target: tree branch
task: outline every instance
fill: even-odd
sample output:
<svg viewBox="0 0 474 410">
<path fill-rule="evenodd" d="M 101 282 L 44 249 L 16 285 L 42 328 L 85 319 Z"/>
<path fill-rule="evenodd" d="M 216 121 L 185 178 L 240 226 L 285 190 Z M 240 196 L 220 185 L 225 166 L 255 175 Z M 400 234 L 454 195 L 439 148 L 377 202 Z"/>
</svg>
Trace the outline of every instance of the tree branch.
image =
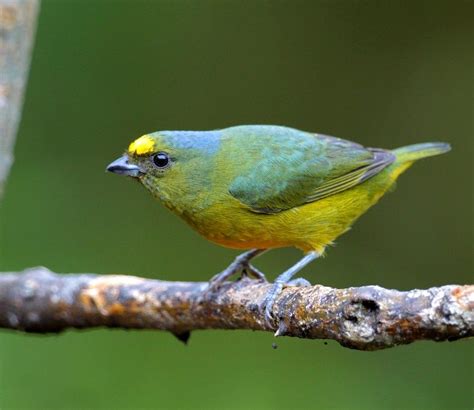
<svg viewBox="0 0 474 410">
<path fill-rule="evenodd" d="M 207 283 L 169 282 L 128 276 L 83 274 L 65 275 L 54 274 L 45 268 L 33 268 L 19 274 L 7 273 L 0 275 L 0 327 L 38 333 L 58 332 L 68 328 L 112 327 L 168 330 L 185 341 L 193 329 L 245 329 L 275 331 L 266 325 L 259 306 L 269 288 L 269 284 L 245 278 L 235 283 L 226 283 L 217 291 L 207 291 Z M 276 334 L 311 339 L 332 339 L 347 347 L 362 350 L 375 350 L 413 342 L 419 340 L 450 341 L 474 336 L 474 286 L 451 285 L 428 289 L 404 292 L 373 286 L 343 289 L 336 289 L 318 285 L 304 288 L 288 287 L 276 300 L 274 313 L 281 324 Z"/>
<path fill-rule="evenodd" d="M 2 194 L 4 185 L 13 161 L 13 151 L 17 128 L 19 123 L 24 90 L 28 72 L 39 6 L 39 0 L 0 0 L 0 123 L 0 197 Z"/>
</svg>

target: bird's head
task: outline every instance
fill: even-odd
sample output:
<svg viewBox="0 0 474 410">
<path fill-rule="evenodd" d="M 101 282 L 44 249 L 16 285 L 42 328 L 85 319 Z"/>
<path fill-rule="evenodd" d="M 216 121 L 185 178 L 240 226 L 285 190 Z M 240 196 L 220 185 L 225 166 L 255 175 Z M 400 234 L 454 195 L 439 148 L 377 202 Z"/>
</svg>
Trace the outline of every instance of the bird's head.
<svg viewBox="0 0 474 410">
<path fill-rule="evenodd" d="M 145 186 L 151 193 L 171 206 L 179 202 L 182 196 L 195 195 L 197 191 L 205 189 L 213 157 L 219 143 L 217 135 L 184 131 L 161 131 L 142 136 L 131 143 L 123 156 L 114 161 L 107 166 L 107 171 L 117 174 L 135 178 Z"/>
</svg>

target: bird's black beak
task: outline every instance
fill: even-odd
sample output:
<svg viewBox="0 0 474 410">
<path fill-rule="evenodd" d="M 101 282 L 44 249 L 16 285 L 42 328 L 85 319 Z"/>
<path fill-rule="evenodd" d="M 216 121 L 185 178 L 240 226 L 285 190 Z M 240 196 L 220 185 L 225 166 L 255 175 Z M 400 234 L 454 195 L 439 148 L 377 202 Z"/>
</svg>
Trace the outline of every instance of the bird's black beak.
<svg viewBox="0 0 474 410">
<path fill-rule="evenodd" d="M 107 166 L 106 170 L 116 174 L 129 176 L 134 177 L 138 177 L 144 174 L 144 173 L 139 166 L 129 163 L 128 158 L 125 154 Z"/>
</svg>

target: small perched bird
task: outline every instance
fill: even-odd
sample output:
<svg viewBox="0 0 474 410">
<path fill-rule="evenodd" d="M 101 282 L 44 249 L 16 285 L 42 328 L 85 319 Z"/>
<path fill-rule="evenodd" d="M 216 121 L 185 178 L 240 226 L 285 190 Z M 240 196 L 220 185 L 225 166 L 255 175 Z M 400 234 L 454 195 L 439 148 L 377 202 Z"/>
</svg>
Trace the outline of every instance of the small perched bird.
<svg viewBox="0 0 474 410">
<path fill-rule="evenodd" d="M 211 279 L 211 286 L 215 287 L 236 273 L 253 275 L 265 281 L 265 276 L 250 264 L 250 260 L 269 249 L 284 247 L 297 247 L 305 253 L 304 257 L 277 278 L 262 307 L 268 324 L 273 325 L 272 309 L 275 299 L 285 286 L 309 284 L 303 278 L 291 280 L 299 270 L 323 254 L 326 247 L 350 228 L 354 221 L 376 203 L 395 182 L 399 175 L 418 159 L 440 154 L 451 150 L 448 143 L 434 142 L 412 145 L 392 150 L 370 148 L 342 139 L 280 126 L 246 125 L 211 131 L 160 131 L 144 135 L 131 143 L 125 154 L 107 167 L 107 171 L 135 178 L 168 208 L 182 218 L 208 240 L 226 247 L 247 250 L 223 271 Z"/>
</svg>

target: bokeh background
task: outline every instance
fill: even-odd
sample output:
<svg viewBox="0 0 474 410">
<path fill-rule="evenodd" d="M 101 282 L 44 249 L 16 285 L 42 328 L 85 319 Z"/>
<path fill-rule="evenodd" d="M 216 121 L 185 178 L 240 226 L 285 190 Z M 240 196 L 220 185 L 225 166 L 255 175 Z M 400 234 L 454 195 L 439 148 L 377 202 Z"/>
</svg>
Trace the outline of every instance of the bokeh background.
<svg viewBox="0 0 474 410">
<path fill-rule="evenodd" d="M 370 146 L 393 147 L 416 142 L 442 139 L 454 145 L 451 154 L 419 162 L 400 179 L 396 192 L 388 195 L 329 250 L 326 258 L 308 267 L 304 273 L 311 281 L 341 287 L 374 284 L 402 289 L 472 282 L 472 148 L 474 3 L 469 1 L 209 1 L 98 1 L 43 1 L 24 109 L 17 142 L 15 162 L 0 211 L 0 271 L 15 270 L 42 264 L 56 271 L 133 274 L 169 280 L 205 280 L 228 264 L 236 253 L 205 241 L 152 199 L 139 185 L 104 172 L 105 166 L 118 156 L 133 137 L 158 129 L 212 129 L 247 123 L 281 124 L 351 139 Z M 166 333 L 150 331 L 93 330 L 67 332 L 58 336 L 34 336 L 4 331 L 0 333 L 0 409 L 118 408 L 245 409 L 335 408 L 340 409 L 473 409 L 473 342 L 439 343 L 427 342 L 371 353 L 352 351 L 331 342 L 279 338 L 274 351 L 272 334 L 239 331 L 195 331 L 187 347 Z M 264 256 L 256 264 L 273 277 L 300 257 L 296 250 L 278 250 Z"/>
</svg>

